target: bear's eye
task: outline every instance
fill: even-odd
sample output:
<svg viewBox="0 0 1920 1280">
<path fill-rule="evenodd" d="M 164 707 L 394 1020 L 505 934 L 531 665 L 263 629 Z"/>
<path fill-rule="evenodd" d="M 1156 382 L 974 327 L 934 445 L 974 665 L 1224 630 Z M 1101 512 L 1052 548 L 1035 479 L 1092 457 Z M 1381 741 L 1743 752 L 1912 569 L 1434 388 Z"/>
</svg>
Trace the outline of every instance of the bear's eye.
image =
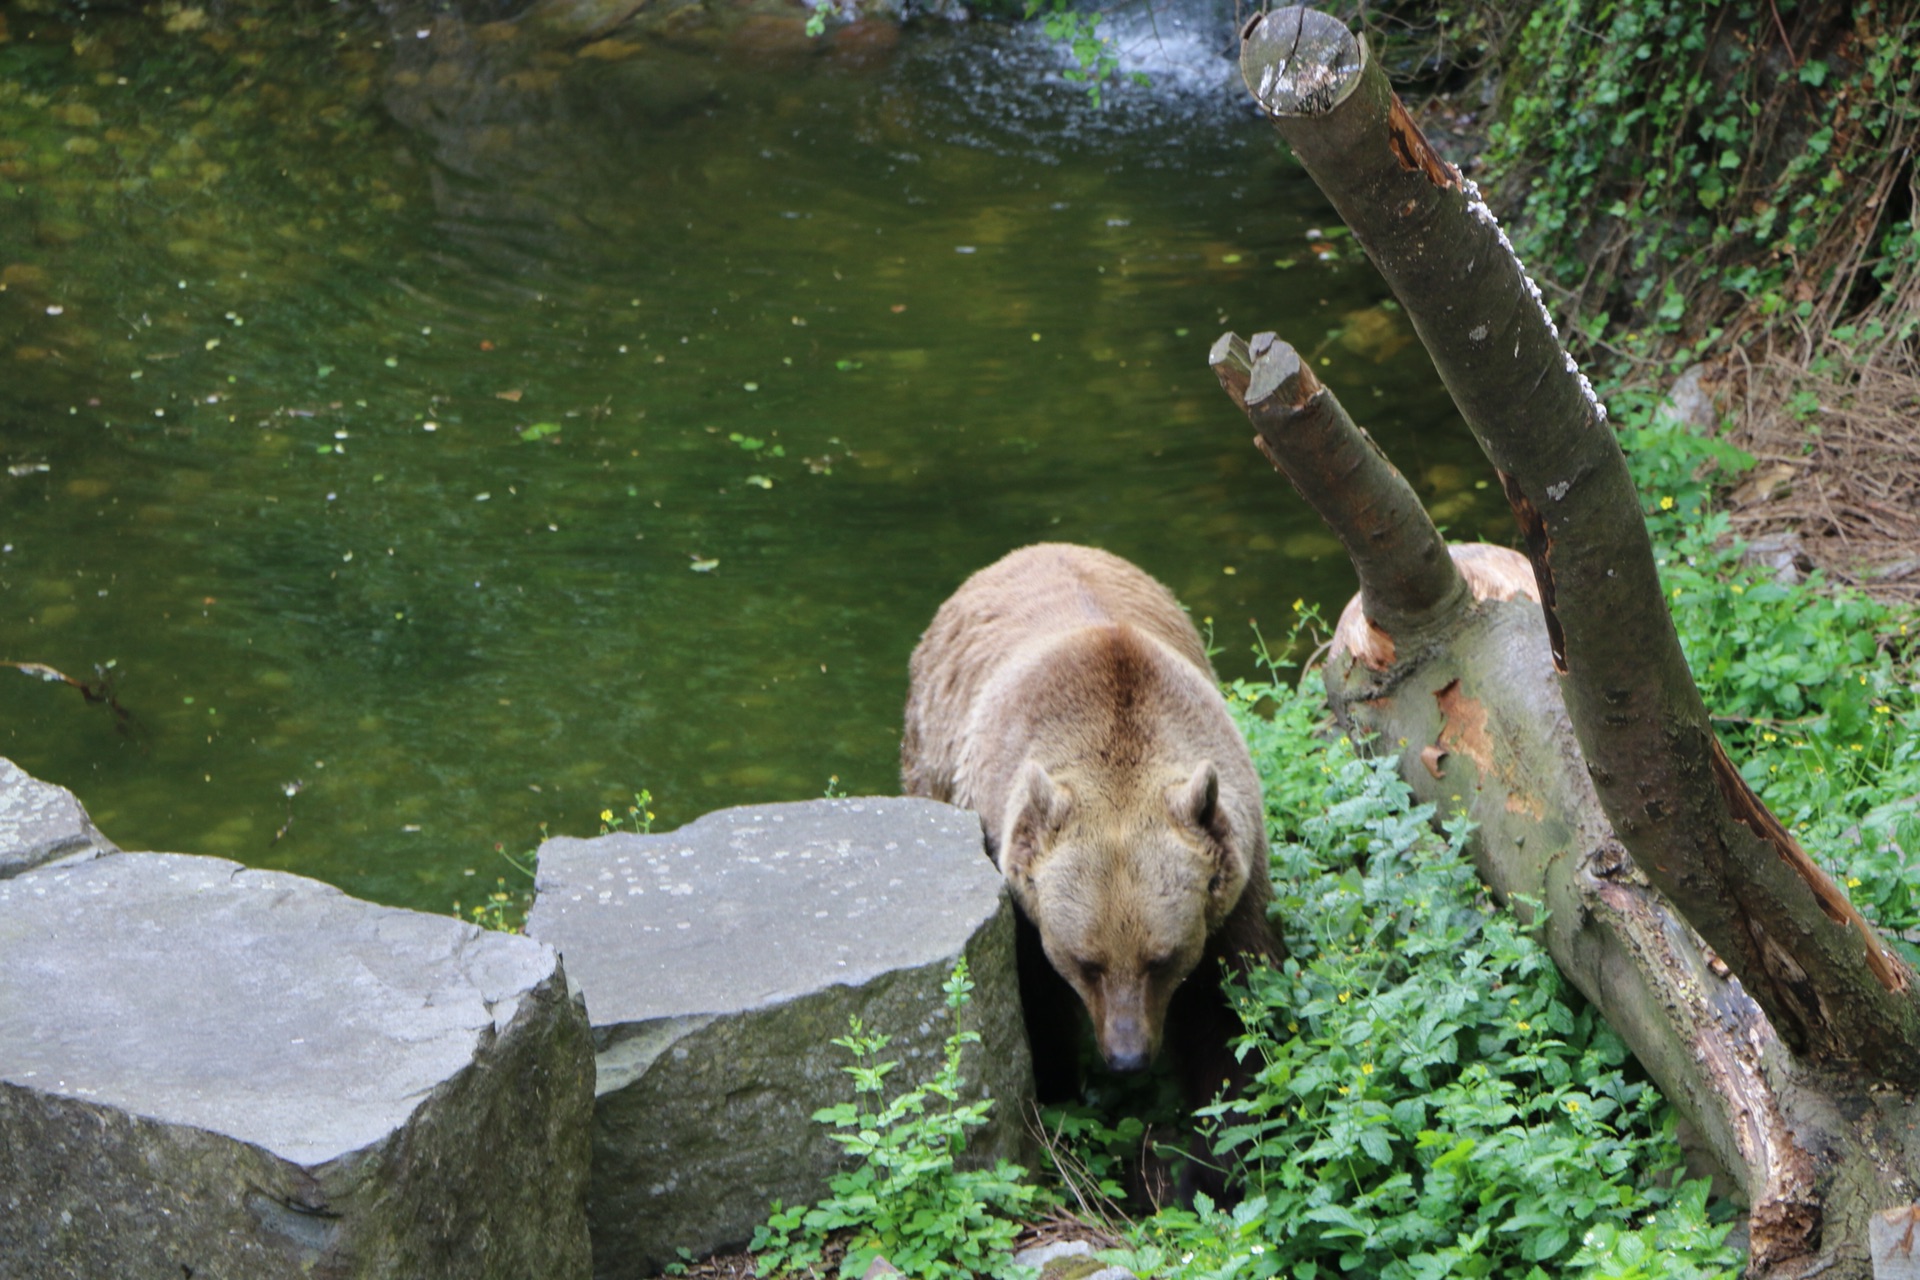
<svg viewBox="0 0 1920 1280">
<path fill-rule="evenodd" d="M 1104 965 L 1096 962 L 1081 962 L 1078 966 L 1083 981 L 1089 985 L 1098 985 L 1105 975 L 1106 969 Z"/>
<path fill-rule="evenodd" d="M 1146 959 L 1145 965 L 1148 970 L 1157 976 L 1163 976 L 1174 968 L 1177 957 L 1171 954 L 1163 954 Z"/>
</svg>

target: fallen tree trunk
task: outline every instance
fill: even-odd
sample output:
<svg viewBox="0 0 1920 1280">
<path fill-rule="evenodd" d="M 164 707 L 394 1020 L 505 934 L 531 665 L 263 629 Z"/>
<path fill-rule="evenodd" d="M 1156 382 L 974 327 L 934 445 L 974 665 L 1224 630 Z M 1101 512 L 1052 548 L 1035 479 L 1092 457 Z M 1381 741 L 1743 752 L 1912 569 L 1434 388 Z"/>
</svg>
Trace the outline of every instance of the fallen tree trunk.
<svg viewBox="0 0 1920 1280">
<path fill-rule="evenodd" d="M 1600 404 L 1566 352 L 1533 287 L 1473 186 L 1429 148 L 1357 38 L 1328 16 L 1290 8 L 1254 18 L 1243 31 L 1242 67 L 1250 88 L 1390 282 L 1501 480 L 1527 541 L 1532 601 L 1516 599 L 1495 549 L 1454 555 L 1472 589 L 1451 587 L 1429 522 L 1383 531 L 1382 513 L 1406 513 L 1412 493 L 1285 345 L 1265 335 L 1215 344 L 1214 367 L 1273 458 L 1342 537 L 1363 583 L 1327 669 L 1328 692 L 1343 723 L 1402 749 L 1402 771 L 1422 797 L 1476 818 L 1480 871 L 1496 891 L 1546 904 L 1545 942 L 1565 973 L 1598 1007 L 1744 1190 L 1752 1211 L 1752 1275 L 1868 1276 L 1868 1221 L 1873 1211 L 1915 1200 L 1920 1154 L 1912 1094 L 1920 1085 L 1920 1002 L 1910 972 L 1750 791 L 1715 739 L 1664 605 L 1637 494 Z"/>
</svg>

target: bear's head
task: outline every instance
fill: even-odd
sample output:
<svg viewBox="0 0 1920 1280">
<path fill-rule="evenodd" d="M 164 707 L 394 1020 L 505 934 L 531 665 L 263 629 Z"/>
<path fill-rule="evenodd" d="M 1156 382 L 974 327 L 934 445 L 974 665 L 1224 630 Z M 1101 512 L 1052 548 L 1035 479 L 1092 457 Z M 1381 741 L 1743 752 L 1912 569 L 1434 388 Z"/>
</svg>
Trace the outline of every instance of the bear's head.
<svg viewBox="0 0 1920 1280">
<path fill-rule="evenodd" d="M 1218 772 L 1209 760 L 1184 777 L 1172 776 L 1115 794 L 1080 776 L 1059 783 L 1036 761 L 1022 765 L 1008 798 L 998 862 L 1022 910 L 1038 929 L 1048 960 L 1080 996 L 1091 1016 L 1100 1050 L 1108 1065 L 1119 1072 L 1145 1069 L 1160 1048 L 1170 997 L 1201 961 L 1208 939 L 1237 904 L 1249 881 L 1249 854 L 1220 801 Z"/>
</svg>

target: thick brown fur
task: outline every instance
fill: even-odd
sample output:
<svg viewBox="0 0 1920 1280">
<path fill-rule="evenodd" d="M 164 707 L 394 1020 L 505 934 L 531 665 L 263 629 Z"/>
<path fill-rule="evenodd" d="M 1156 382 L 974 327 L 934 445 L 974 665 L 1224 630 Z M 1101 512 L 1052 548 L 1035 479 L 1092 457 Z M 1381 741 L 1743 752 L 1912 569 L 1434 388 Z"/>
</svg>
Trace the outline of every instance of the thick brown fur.
<svg viewBox="0 0 1920 1280">
<path fill-rule="evenodd" d="M 1136 566 L 1106 552 L 1062 543 L 1024 547 L 974 575 L 942 606 L 912 655 L 902 752 L 903 790 L 975 809 L 1022 915 L 1022 986 L 1042 1097 L 1058 1099 L 1075 1087 L 1073 993 L 1090 1013 L 1102 1055 L 1117 1070 L 1140 1069 L 1167 1043 L 1176 1055 L 1190 1101 L 1206 1101 L 1235 1075 L 1229 1041 L 1240 1029 L 1219 991 L 1220 970 L 1285 955 L 1265 918 L 1271 896 L 1262 795 L 1249 754 L 1228 713 L 1202 641 L 1170 592 Z"/>
</svg>

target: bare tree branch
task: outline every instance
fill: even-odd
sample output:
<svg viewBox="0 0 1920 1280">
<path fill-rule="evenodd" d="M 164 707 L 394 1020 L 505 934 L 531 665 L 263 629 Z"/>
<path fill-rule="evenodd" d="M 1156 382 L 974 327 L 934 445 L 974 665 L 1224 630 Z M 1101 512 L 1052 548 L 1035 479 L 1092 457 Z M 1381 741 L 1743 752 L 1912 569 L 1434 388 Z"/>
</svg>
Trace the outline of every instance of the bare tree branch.
<svg viewBox="0 0 1920 1280">
<path fill-rule="evenodd" d="M 1358 572 L 1365 615 L 1390 664 L 1396 642 L 1451 619 L 1466 604 L 1466 588 L 1438 532 L 1412 488 L 1368 434 L 1353 422 L 1332 392 L 1321 385 L 1293 348 L 1270 333 L 1259 333 L 1246 343 L 1233 333 L 1221 336 L 1209 357 L 1222 386 L 1256 428 L 1255 446 L 1286 476 L 1341 541 Z"/>
</svg>

